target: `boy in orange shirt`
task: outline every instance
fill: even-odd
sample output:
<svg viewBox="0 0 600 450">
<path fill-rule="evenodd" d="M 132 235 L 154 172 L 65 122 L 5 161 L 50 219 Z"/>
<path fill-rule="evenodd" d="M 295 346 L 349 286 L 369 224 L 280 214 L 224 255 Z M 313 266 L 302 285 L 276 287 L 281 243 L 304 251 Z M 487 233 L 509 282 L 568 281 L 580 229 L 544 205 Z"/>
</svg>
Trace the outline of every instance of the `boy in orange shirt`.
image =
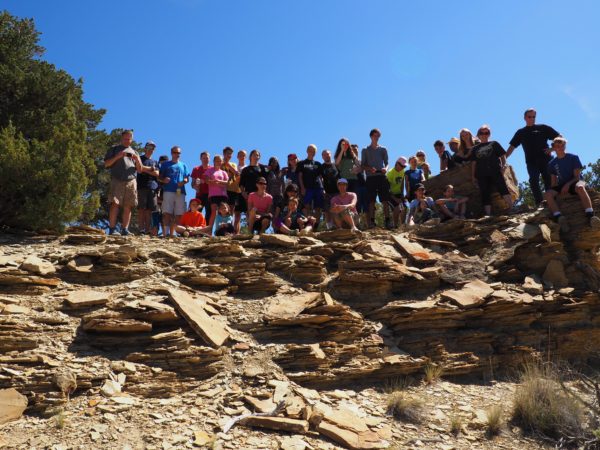
<svg viewBox="0 0 600 450">
<path fill-rule="evenodd" d="M 203 215 L 199 210 L 201 206 L 200 201 L 194 197 L 189 203 L 189 210 L 182 215 L 179 223 L 176 227 L 177 233 L 184 237 L 203 235 L 210 235 L 211 231 L 210 227 L 206 225 L 205 219 Z"/>
</svg>

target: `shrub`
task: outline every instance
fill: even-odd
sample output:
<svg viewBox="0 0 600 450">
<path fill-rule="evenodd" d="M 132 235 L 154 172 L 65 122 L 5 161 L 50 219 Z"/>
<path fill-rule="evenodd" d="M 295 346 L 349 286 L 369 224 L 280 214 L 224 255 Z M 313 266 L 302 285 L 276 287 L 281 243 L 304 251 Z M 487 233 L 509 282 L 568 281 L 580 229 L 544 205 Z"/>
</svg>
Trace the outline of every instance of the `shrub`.
<svg viewBox="0 0 600 450">
<path fill-rule="evenodd" d="M 424 379 L 427 384 L 431 384 L 437 381 L 441 376 L 443 372 L 443 367 L 439 365 L 431 363 L 429 363 L 425 366 L 424 373 Z"/>
<path fill-rule="evenodd" d="M 494 405 L 486 410 L 486 417 L 487 433 L 489 437 L 497 435 L 500 431 L 502 427 L 503 423 L 502 416 L 503 412 L 503 408 L 499 405 Z"/>
<path fill-rule="evenodd" d="M 402 392 L 395 392 L 389 395 L 387 405 L 387 413 L 399 420 L 414 423 L 418 423 L 422 420 L 423 416 L 424 403 L 420 399 L 408 396 Z"/>
<path fill-rule="evenodd" d="M 576 436 L 581 435 L 582 431 L 584 412 L 582 404 L 562 390 L 559 380 L 559 375 L 550 367 L 537 364 L 528 364 L 522 374 L 521 383 L 516 390 L 513 403 L 512 418 L 515 423 L 530 432 L 554 439 L 558 439 L 562 436 Z"/>
</svg>

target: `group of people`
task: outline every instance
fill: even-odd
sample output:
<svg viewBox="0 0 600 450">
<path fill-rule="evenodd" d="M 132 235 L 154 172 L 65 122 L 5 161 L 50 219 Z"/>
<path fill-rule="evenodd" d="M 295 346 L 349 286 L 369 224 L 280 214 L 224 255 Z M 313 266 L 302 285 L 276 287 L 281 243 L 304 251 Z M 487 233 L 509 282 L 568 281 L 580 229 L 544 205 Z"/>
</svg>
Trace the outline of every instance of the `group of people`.
<svg viewBox="0 0 600 450">
<path fill-rule="evenodd" d="M 375 128 L 369 133 L 370 144 L 361 150 L 344 137 L 339 140 L 334 154 L 328 150 L 321 151 L 321 161 L 316 160 L 317 148 L 314 144 L 308 146 L 303 161 L 294 152 L 288 155 L 287 166 L 282 168 L 276 156 L 269 158 L 267 166 L 260 163 L 260 150 L 239 150 L 233 162 L 234 149 L 226 147 L 211 159 L 208 151 L 200 154 L 201 164 L 191 170 L 181 160 L 181 147 L 171 147 L 171 158 L 162 155 L 158 160 L 152 159 L 156 146 L 153 141 L 147 141 L 142 156 L 132 149 L 133 132 L 123 131 L 119 145 L 110 148 L 105 157 L 105 166 L 111 171 L 109 223 L 109 234 L 130 234 L 129 225 L 133 208 L 138 206 L 138 227 L 141 234 L 172 236 L 224 235 L 240 233 L 244 216 L 249 233 L 263 233 L 268 230 L 289 235 L 304 234 L 316 229 L 348 228 L 355 232 L 375 226 L 375 206 L 378 199 L 382 202 L 385 228 L 392 228 L 403 224 L 438 223 L 444 220 L 466 218 L 468 198 L 455 192 L 453 185 L 446 185 L 442 197 L 435 200 L 427 196 L 424 184 L 433 172 L 422 149 L 408 158 L 400 155 L 390 168 L 388 150 L 379 144 L 381 132 Z M 479 187 L 484 214 L 490 215 L 492 192 L 497 191 L 504 200 L 509 211 L 515 208 L 504 177 L 506 161 L 517 147 L 523 146 L 531 190 L 538 206 L 545 202 L 563 231 L 569 229 L 556 201 L 558 195 L 578 195 L 591 227 L 600 227 L 600 218 L 596 217 L 581 174 L 583 166 L 577 156 L 566 152 L 567 141 L 552 127 L 536 123 L 536 111 L 528 108 L 523 115 L 527 126 L 517 130 L 506 151 L 499 142 L 491 140 L 491 127 L 483 124 L 474 136 L 466 127 L 446 143 L 437 139 L 432 146 L 438 156 L 440 173 L 463 165 L 470 164 L 472 181 Z M 186 204 L 186 186 L 190 186 L 196 195 Z M 122 216 L 120 233 L 116 227 L 120 209 Z M 545 187 L 545 195 L 540 189 L 540 177 Z"/>
</svg>

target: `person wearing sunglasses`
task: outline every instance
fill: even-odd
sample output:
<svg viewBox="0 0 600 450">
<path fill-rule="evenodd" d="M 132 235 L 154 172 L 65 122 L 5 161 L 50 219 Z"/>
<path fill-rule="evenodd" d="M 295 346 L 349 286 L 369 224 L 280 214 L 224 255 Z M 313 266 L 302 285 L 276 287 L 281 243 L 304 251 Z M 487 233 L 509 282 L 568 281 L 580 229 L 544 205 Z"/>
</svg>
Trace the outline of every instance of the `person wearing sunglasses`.
<svg viewBox="0 0 600 450">
<path fill-rule="evenodd" d="M 404 220 L 401 215 L 405 214 L 405 196 L 404 198 L 405 171 L 407 164 L 407 159 L 402 156 L 396 160 L 394 167 L 387 172 L 386 176 L 390 186 L 390 198 L 389 203 L 393 209 L 393 226 L 398 227 Z"/>
<path fill-rule="evenodd" d="M 513 201 L 508 189 L 503 173 L 504 167 L 506 163 L 506 150 L 496 141 L 490 140 L 491 130 L 488 125 L 482 125 L 477 132 L 477 136 L 480 142 L 472 148 L 472 179 L 473 183 L 478 185 L 480 191 L 482 203 L 486 216 L 491 216 L 491 198 L 492 188 L 495 188 L 505 201 L 510 210 L 513 206 Z"/>
<path fill-rule="evenodd" d="M 185 186 L 188 182 L 190 177 L 190 173 L 186 164 L 180 161 L 181 153 L 181 149 L 178 145 L 171 148 L 171 160 L 163 163 L 160 168 L 159 175 L 159 182 L 163 184 L 163 201 L 162 205 L 163 219 L 163 237 L 175 236 L 175 229 L 181 217 L 186 211 L 186 202 L 185 197 L 186 193 Z"/>
<path fill-rule="evenodd" d="M 518 130 L 510 141 L 506 156 L 507 159 L 519 145 L 522 145 L 525 155 L 526 165 L 529 177 L 529 182 L 537 207 L 541 204 L 544 199 L 540 186 L 540 175 L 546 191 L 551 187 L 551 178 L 548 169 L 552 151 L 549 147 L 548 142 L 560 136 L 559 132 L 547 125 L 535 123 L 537 114 L 535 109 L 531 108 L 525 111 L 524 116 L 526 126 Z"/>
<path fill-rule="evenodd" d="M 252 235 L 255 231 L 260 234 L 265 232 L 271 223 L 272 217 L 271 210 L 272 212 L 273 197 L 266 192 L 267 186 L 267 181 L 263 176 L 257 179 L 256 187 L 256 191 L 252 192 L 248 195 L 247 206 L 248 212 L 247 216 L 248 222 L 248 229 Z"/>
</svg>

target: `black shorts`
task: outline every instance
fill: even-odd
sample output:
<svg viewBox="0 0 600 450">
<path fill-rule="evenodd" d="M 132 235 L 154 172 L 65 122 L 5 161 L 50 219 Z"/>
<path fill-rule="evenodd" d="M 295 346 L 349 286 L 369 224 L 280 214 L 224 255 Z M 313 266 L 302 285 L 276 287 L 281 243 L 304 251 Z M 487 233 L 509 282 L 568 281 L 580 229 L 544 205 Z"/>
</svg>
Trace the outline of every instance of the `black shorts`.
<svg viewBox="0 0 600 450">
<path fill-rule="evenodd" d="M 270 221 L 272 220 L 272 214 L 262 214 L 261 216 L 257 215 L 255 221 L 253 225 L 253 231 L 260 231 L 262 227 L 262 221 L 266 219 Z"/>
<path fill-rule="evenodd" d="M 547 189 L 547 191 L 553 191 L 557 193 L 558 194 L 560 194 L 563 188 L 566 183 L 562 183 L 555 187 L 550 187 L 552 188 Z M 569 191 L 568 189 L 569 194 L 573 195 L 577 195 L 576 188 L 579 182 L 580 181 L 573 183 L 569 186 Z"/>
<path fill-rule="evenodd" d="M 237 207 L 239 199 L 240 196 L 241 198 L 241 194 L 236 192 L 228 191 L 227 193 L 228 197 L 228 201 L 227 202 L 230 206 Z"/>
<path fill-rule="evenodd" d="M 492 188 L 495 187 L 498 193 L 503 196 L 505 195 L 509 195 L 509 191 L 506 182 L 502 173 L 496 173 L 489 175 L 478 175 L 477 180 L 479 187 L 483 206 L 484 205 L 491 205 L 491 198 Z"/>
<path fill-rule="evenodd" d="M 367 195 L 370 202 L 376 201 L 378 196 L 380 201 L 381 202 L 389 201 L 390 195 L 390 188 L 388 180 L 384 174 L 375 174 L 367 177 L 366 182 Z"/>
<path fill-rule="evenodd" d="M 400 206 L 401 208 L 405 207 L 405 202 L 404 197 L 400 195 L 390 194 L 389 202 L 394 208 Z"/>
<path fill-rule="evenodd" d="M 213 204 L 219 205 L 221 202 L 228 203 L 228 196 L 214 196 L 209 198 L 211 206 Z"/>
<path fill-rule="evenodd" d="M 246 213 L 247 211 L 247 201 L 241 193 L 240 193 L 238 197 L 236 211 Z"/>
<path fill-rule="evenodd" d="M 152 211 L 157 211 L 157 191 L 152 189 L 146 188 L 138 188 L 137 192 L 138 200 L 138 209 L 148 209 Z"/>
</svg>

